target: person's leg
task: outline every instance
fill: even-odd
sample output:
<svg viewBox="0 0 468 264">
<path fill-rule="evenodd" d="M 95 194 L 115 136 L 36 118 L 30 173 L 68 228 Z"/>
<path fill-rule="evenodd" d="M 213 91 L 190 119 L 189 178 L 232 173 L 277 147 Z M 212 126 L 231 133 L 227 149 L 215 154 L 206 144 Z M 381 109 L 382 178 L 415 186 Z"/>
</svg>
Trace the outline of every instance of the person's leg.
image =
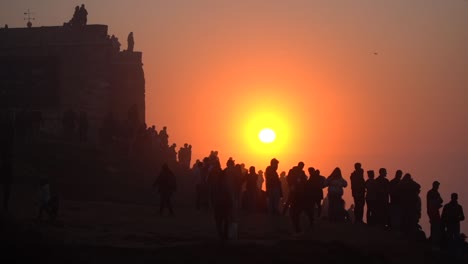
<svg viewBox="0 0 468 264">
<path fill-rule="evenodd" d="M 174 213 L 172 203 L 172 194 L 168 193 L 167 196 L 167 206 L 169 210 L 169 212 L 171 216 L 174 216 Z"/>
<path fill-rule="evenodd" d="M 298 233 L 302 231 L 301 229 L 300 222 L 300 211 L 299 206 L 293 203 L 293 204 L 292 203 L 289 210 L 290 214 L 290 215 L 294 229 L 295 232 Z"/>
<path fill-rule="evenodd" d="M 309 223 L 312 228 L 314 226 L 315 218 L 315 200 L 314 203 L 311 204 L 306 206 L 305 209 L 305 211 L 309 219 Z"/>
<path fill-rule="evenodd" d="M 317 208 L 317 218 L 320 218 L 322 213 L 322 209 L 321 200 L 319 199 L 315 199 L 317 200 L 314 200 L 313 204 L 313 208 L 312 208 L 315 214 L 315 208 Z"/>
</svg>

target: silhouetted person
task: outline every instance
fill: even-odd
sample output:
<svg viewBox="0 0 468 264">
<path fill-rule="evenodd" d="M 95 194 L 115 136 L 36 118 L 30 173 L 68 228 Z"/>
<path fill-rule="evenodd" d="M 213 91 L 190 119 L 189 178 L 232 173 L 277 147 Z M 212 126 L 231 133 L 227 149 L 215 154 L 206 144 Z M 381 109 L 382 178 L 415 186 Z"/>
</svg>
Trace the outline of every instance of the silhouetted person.
<svg viewBox="0 0 468 264">
<path fill-rule="evenodd" d="M 427 214 L 429 218 L 430 226 L 430 240 L 434 246 L 440 246 L 441 240 L 441 234 L 442 230 L 440 210 L 443 206 L 443 201 L 439 192 L 439 188 L 440 184 L 438 181 L 434 181 L 432 185 L 432 189 L 428 191 L 426 196 Z"/>
<path fill-rule="evenodd" d="M 306 176 L 304 171 L 303 170 L 305 164 L 303 162 L 299 162 L 298 165 L 290 169 L 286 177 L 288 192 L 287 198 L 283 208 L 283 210 L 282 214 L 285 215 L 290 207 L 292 203 L 292 201 L 295 197 L 296 193 L 296 184 L 303 181 L 307 180 L 307 176 Z M 283 193 L 283 198 L 284 196 L 284 191 Z"/>
<path fill-rule="evenodd" d="M 283 196 L 280 202 L 283 208 L 283 215 L 285 215 L 287 210 L 289 206 L 287 205 L 288 201 L 289 193 L 289 189 L 285 171 L 281 171 L 281 172 L 279 175 L 280 182 Z"/>
<path fill-rule="evenodd" d="M 375 175 L 373 170 L 368 170 L 367 173 L 368 178 L 365 183 L 366 189 L 366 202 L 367 206 L 366 217 L 366 221 L 368 225 L 375 225 L 376 223 L 376 217 L 375 213 L 376 207 L 377 192 L 375 180 Z"/>
<path fill-rule="evenodd" d="M 88 13 L 86 9 L 84 4 L 82 4 L 78 12 L 79 21 L 79 25 L 81 26 L 85 26 L 87 23 L 87 17 Z"/>
<path fill-rule="evenodd" d="M 281 183 L 279 179 L 279 176 L 277 172 L 279 162 L 275 157 L 270 161 L 270 165 L 266 168 L 265 172 L 266 186 L 266 191 L 268 199 L 269 209 L 270 213 L 274 215 L 279 215 L 279 202 L 282 195 Z"/>
<path fill-rule="evenodd" d="M 419 195 L 421 187 L 418 183 L 413 180 L 411 174 L 406 173 L 401 180 L 399 189 L 402 201 L 405 201 L 402 203 L 401 226 L 401 230 L 404 234 L 412 236 L 417 234 L 420 231 L 418 223 L 421 215 L 421 203 Z"/>
<path fill-rule="evenodd" d="M 43 211 L 47 213 L 50 221 L 55 221 L 56 218 L 58 214 L 58 199 L 57 195 L 52 195 L 51 189 L 48 178 L 41 178 L 39 184 L 39 206 L 38 219 L 40 220 L 42 219 Z"/>
<path fill-rule="evenodd" d="M 159 135 L 161 142 L 163 150 L 164 149 L 168 147 L 169 142 L 168 140 L 169 136 L 167 132 L 167 128 L 165 125 L 162 129 L 161 131 L 160 129 Z"/>
<path fill-rule="evenodd" d="M 174 213 L 172 205 L 171 198 L 177 187 L 175 174 L 171 171 L 167 163 L 164 163 L 158 176 L 152 186 L 158 188 L 158 192 L 160 193 L 160 215 L 164 215 L 163 214 L 166 207 L 169 211 L 170 215 L 174 216 Z"/>
<path fill-rule="evenodd" d="M 263 184 L 265 180 L 264 177 L 264 172 L 261 170 L 259 170 L 258 173 L 258 178 L 257 185 L 259 190 L 262 190 Z"/>
<path fill-rule="evenodd" d="M 376 189 L 376 218 L 377 224 L 383 227 L 388 227 L 389 223 L 388 224 L 389 216 L 389 180 L 385 177 L 387 177 L 387 170 L 384 168 L 379 168 L 379 176 L 375 179 Z"/>
<path fill-rule="evenodd" d="M 449 203 L 445 204 L 443 208 L 441 217 L 444 228 L 449 245 L 453 247 L 460 237 L 460 222 L 465 220 L 465 218 L 462 206 L 458 202 L 458 193 L 451 193 L 451 200 Z"/>
<path fill-rule="evenodd" d="M 129 52 L 133 52 L 134 50 L 134 41 L 133 32 L 130 32 L 127 38 L 128 45 L 127 50 Z"/>
<path fill-rule="evenodd" d="M 328 196 L 329 202 L 328 215 L 329 221 L 334 222 L 344 222 L 344 214 L 345 210 L 343 201 L 342 197 L 344 192 L 343 188 L 347 187 L 347 182 L 342 176 L 340 167 L 336 167 L 325 181 L 325 186 L 328 187 Z"/>
<path fill-rule="evenodd" d="M 121 44 L 118 39 L 115 35 L 112 35 L 110 38 L 111 44 L 114 49 L 115 52 L 120 52 L 120 50 Z"/>
<path fill-rule="evenodd" d="M 365 190 L 366 192 L 365 185 L 364 172 L 362 168 L 361 163 L 355 163 L 354 166 L 355 170 L 352 173 L 350 177 L 351 184 L 352 194 L 354 201 L 354 215 L 355 223 L 363 223 L 363 219 L 365 202 Z"/>
<path fill-rule="evenodd" d="M 225 176 L 228 183 L 228 187 L 230 188 L 230 193 L 232 201 L 233 208 L 232 209 L 232 214 L 231 229 L 233 237 L 231 238 L 235 238 L 237 233 L 237 228 L 239 217 L 240 205 L 241 199 L 240 201 L 240 196 L 244 180 L 242 177 L 242 172 L 240 164 L 235 164 L 235 160 L 229 158 L 226 164 L 226 168 L 224 170 Z"/>
<path fill-rule="evenodd" d="M 390 208 L 390 225 L 393 230 L 400 230 L 401 216 L 402 199 L 401 198 L 400 184 L 403 174 L 402 170 L 397 170 L 395 174 L 395 176 L 389 183 Z"/>
<path fill-rule="evenodd" d="M 205 187 L 208 173 L 208 172 L 207 168 L 205 171 L 204 165 L 202 161 L 197 160 L 193 168 L 192 167 L 193 176 L 195 179 L 195 195 L 196 209 L 199 210 L 203 208 L 201 207 L 207 208 L 206 204 L 203 203 L 203 196 L 206 191 L 204 188 Z"/>
<path fill-rule="evenodd" d="M 307 213 L 309 217 L 309 221 L 313 224 L 315 216 L 315 211 L 317 211 L 317 218 L 321 217 L 322 209 L 323 189 L 325 186 L 325 177 L 320 175 L 320 171 L 312 167 L 308 167 L 309 177 L 305 186 L 305 205 Z"/>
<path fill-rule="evenodd" d="M 221 168 L 219 162 L 215 162 L 212 167 L 210 173 L 211 182 L 213 183 L 212 188 L 212 199 L 213 209 L 218 235 L 221 240 L 229 240 L 229 229 L 231 224 L 233 205 L 232 197 L 230 193 L 230 189 L 228 181 L 225 172 Z"/>
<path fill-rule="evenodd" d="M 68 25 L 73 27 L 74 26 L 80 25 L 79 24 L 79 19 L 80 11 L 80 7 L 78 6 L 76 6 L 74 12 L 73 16 L 72 17 L 68 23 Z"/>
<path fill-rule="evenodd" d="M 257 198 L 259 190 L 258 191 L 257 185 L 258 175 L 255 170 L 255 169 L 254 165 L 249 168 L 249 172 L 246 176 L 246 188 L 245 192 L 246 198 L 246 207 L 247 211 L 252 212 L 256 211 Z"/>
<path fill-rule="evenodd" d="M 288 198 L 290 206 L 290 215 L 293 225 L 294 229 L 296 233 L 300 233 L 302 231 L 301 229 L 300 220 L 301 214 L 305 209 L 305 185 L 307 180 L 307 176 L 303 169 L 305 164 L 301 161 L 289 171 L 287 178 L 289 189 L 289 193 Z M 313 214 L 309 224 L 313 225 Z"/>
</svg>

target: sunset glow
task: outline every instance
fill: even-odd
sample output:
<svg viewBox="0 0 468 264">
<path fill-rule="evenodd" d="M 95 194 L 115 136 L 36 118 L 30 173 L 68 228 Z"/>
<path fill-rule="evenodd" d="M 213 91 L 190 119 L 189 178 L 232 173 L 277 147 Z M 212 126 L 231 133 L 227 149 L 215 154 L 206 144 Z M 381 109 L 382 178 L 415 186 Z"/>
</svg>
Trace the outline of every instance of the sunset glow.
<svg viewBox="0 0 468 264">
<path fill-rule="evenodd" d="M 87 1 L 88 25 L 108 25 L 108 34 L 118 37 L 122 51 L 127 49 L 127 35 L 133 31 L 135 39 L 135 51 L 141 52 L 145 82 L 145 121 L 148 127 L 154 125 L 158 131 L 167 126 L 169 145 L 177 143 L 176 152 L 186 143 L 192 145 L 191 164 L 216 150 L 223 166 L 229 158 L 264 171 L 273 157 L 279 160 L 279 171 L 287 171 L 301 161 L 320 170 L 323 176 L 328 176 L 337 165 L 348 180 L 355 162 L 361 162 L 365 171 L 386 167 L 389 180 L 398 168 L 410 174 L 422 185 L 421 198 L 431 188 L 433 179 L 442 181 L 441 190 L 444 201 L 449 201 L 451 192 L 459 192 L 461 204 L 468 206 L 467 186 L 468 128 L 468 48 L 468 1 L 409 1 L 263 1 L 127 1 L 110 1 Z M 10 29 L 27 27 L 24 14 L 29 7 L 35 14 L 33 29 L 50 26 L 60 26 L 72 18 L 75 3 L 71 1 L 38 1 L 14 0 L 0 4 L 0 28 L 7 24 Z M 87 87 L 94 79 L 74 84 L 80 94 L 102 94 Z M 347 205 L 353 203 L 349 186 L 343 195 Z M 468 231 L 468 220 L 462 223 L 462 230 Z M 71 76 L 80 81 L 81 71 Z M 102 125 L 93 119 L 93 126 Z M 74 64 L 65 60 L 64 65 Z"/>
</svg>

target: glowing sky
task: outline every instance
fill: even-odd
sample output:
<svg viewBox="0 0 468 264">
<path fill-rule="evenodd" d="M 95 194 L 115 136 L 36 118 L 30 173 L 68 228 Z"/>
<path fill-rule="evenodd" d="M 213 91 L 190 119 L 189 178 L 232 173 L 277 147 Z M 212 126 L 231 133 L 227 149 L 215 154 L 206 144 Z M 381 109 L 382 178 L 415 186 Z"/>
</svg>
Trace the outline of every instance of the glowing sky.
<svg viewBox="0 0 468 264">
<path fill-rule="evenodd" d="M 23 12 L 30 8 L 35 14 L 34 26 L 60 25 L 71 18 L 75 6 L 85 2 L 88 12 L 88 24 L 108 24 L 110 34 L 115 34 L 126 49 L 126 38 L 130 30 L 134 32 L 136 50 L 143 52 L 147 94 L 147 124 L 155 124 L 158 129 L 167 126 L 170 138 L 179 147 L 186 143 L 193 144 L 193 158 L 203 158 L 212 150 L 219 150 L 223 165 L 228 157 L 263 170 L 273 156 L 280 160 L 280 170 L 287 170 L 301 160 L 308 166 L 319 167 L 326 177 L 338 165 L 348 180 L 355 161 L 361 161 L 365 170 L 386 167 L 392 179 L 396 168 L 411 173 L 423 186 L 422 199 L 434 180 L 439 179 L 444 200 L 448 202 L 450 192 L 459 192 L 460 199 L 468 209 L 466 194 L 468 162 L 468 2 L 463 0 L 339 1 L 235 1 L 203 0 L 199 1 L 105 0 L 83 2 L 58 0 L 0 0 L 0 26 L 7 23 L 11 27 L 25 26 Z M 277 141 L 267 146 L 259 142 L 257 136 L 262 126 L 271 127 L 277 134 Z"/>
</svg>

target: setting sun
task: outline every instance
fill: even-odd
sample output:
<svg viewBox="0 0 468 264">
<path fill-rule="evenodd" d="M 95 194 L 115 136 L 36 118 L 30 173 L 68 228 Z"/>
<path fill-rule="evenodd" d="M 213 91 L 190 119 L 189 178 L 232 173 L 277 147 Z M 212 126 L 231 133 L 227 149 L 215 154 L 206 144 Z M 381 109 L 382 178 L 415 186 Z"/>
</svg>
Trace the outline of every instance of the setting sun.
<svg viewBox="0 0 468 264">
<path fill-rule="evenodd" d="M 264 143 L 270 143 L 274 141 L 276 137 L 276 136 L 275 132 L 271 129 L 269 128 L 265 128 L 260 131 L 258 136 L 261 142 L 262 141 Z"/>
</svg>

